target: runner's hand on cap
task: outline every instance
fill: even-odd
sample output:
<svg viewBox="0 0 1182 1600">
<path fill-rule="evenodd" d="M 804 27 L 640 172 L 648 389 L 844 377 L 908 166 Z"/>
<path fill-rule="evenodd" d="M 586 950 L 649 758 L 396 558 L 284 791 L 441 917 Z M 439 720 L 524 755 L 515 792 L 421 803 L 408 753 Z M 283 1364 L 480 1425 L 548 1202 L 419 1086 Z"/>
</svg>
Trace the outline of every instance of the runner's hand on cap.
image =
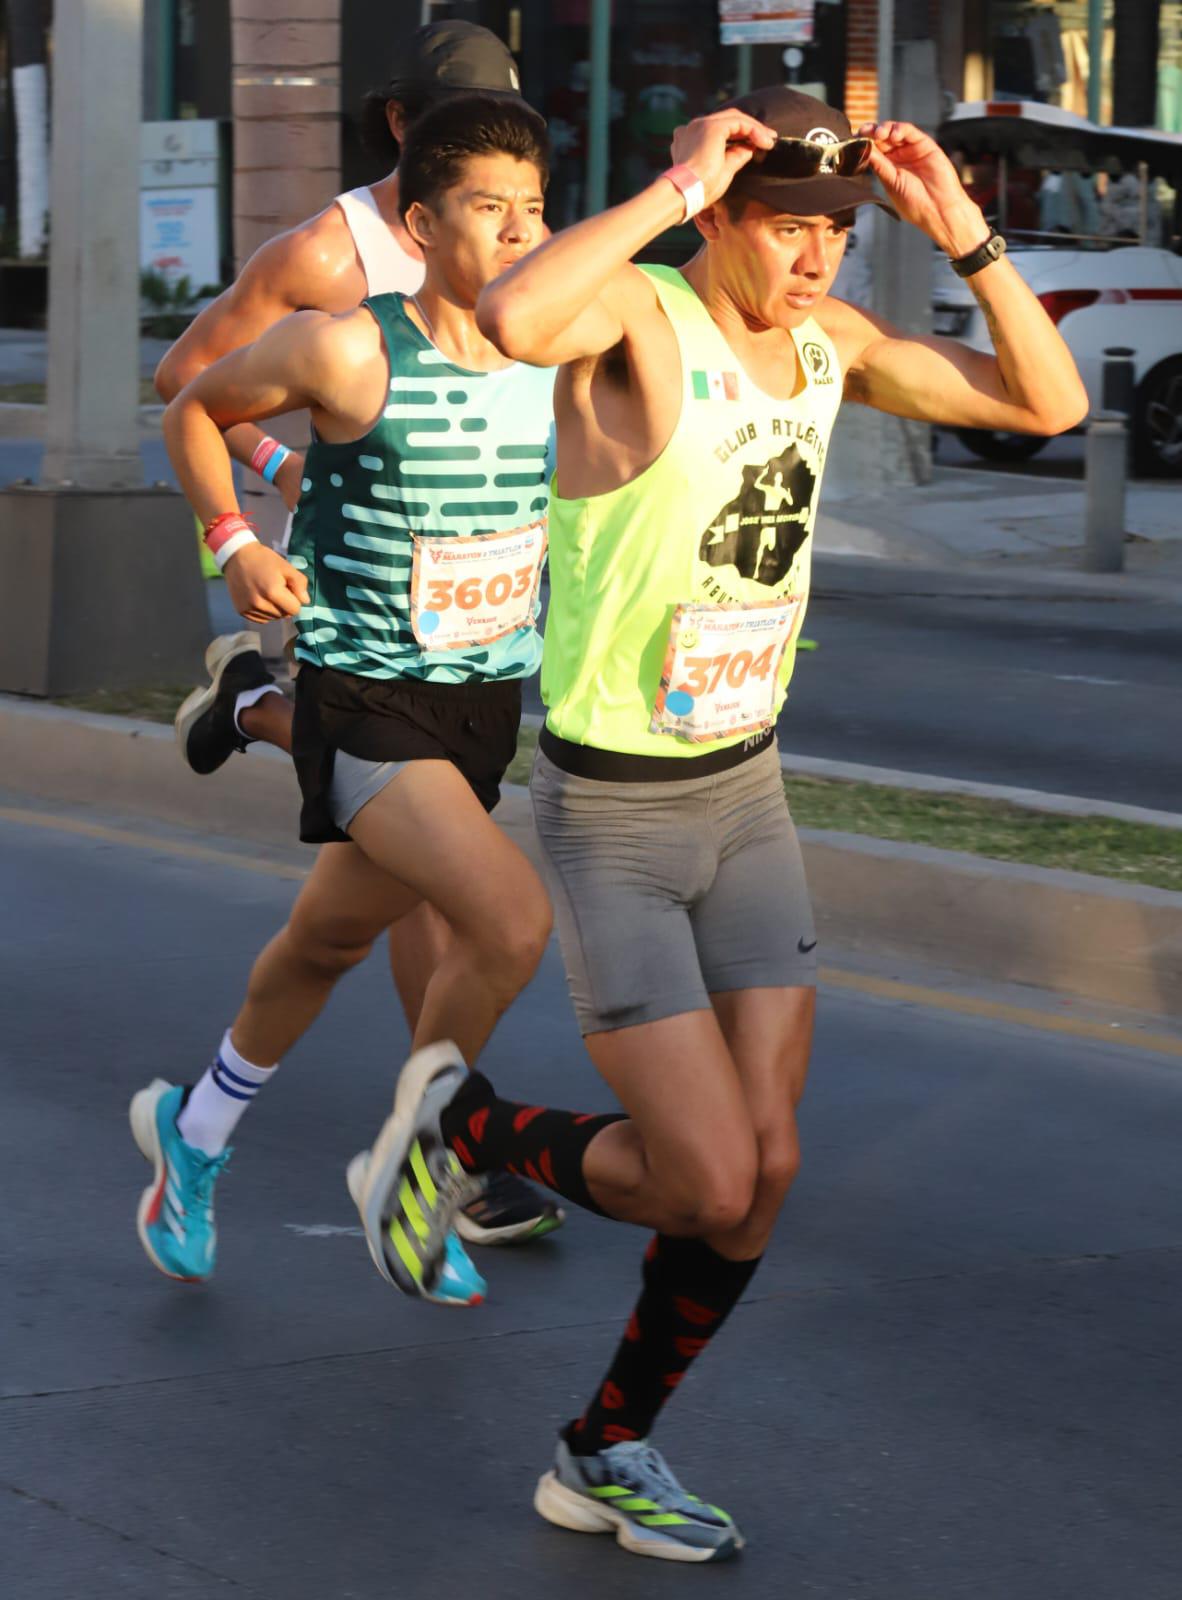
<svg viewBox="0 0 1182 1600">
<path fill-rule="evenodd" d="M 870 164 L 900 216 L 921 229 L 954 258 L 967 253 L 982 243 L 989 231 L 979 207 L 967 193 L 950 158 L 931 137 L 913 124 L 896 121 L 866 124 L 857 130 L 858 136 L 871 138 Z"/>
<path fill-rule="evenodd" d="M 702 181 L 707 206 L 717 200 L 725 193 L 736 174 L 750 161 L 755 149 L 771 149 L 778 139 L 775 131 L 740 110 L 726 109 L 698 119 L 676 130 L 671 144 L 674 164 L 688 164 Z"/>
<path fill-rule="evenodd" d="M 274 550 L 259 542 L 252 542 L 232 556 L 225 566 L 224 575 L 232 602 L 239 614 L 250 621 L 265 622 L 296 615 L 309 598 L 309 589 L 305 576 Z"/>
</svg>

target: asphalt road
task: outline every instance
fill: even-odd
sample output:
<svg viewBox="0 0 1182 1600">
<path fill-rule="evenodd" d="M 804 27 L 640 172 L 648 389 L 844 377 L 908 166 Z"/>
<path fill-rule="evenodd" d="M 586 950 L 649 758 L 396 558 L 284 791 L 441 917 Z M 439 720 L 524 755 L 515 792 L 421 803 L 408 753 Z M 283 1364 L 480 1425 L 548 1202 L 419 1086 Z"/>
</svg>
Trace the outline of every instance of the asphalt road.
<svg viewBox="0 0 1182 1600">
<path fill-rule="evenodd" d="M 235 1006 L 250 958 L 282 918 L 294 885 L 262 869 L 176 851 L 176 836 L 87 834 L 17 823 L 0 812 L 0 1145 L 7 1200 L 0 1214 L 0 1563 L 11 1600 L 206 1600 L 221 1593 L 277 1600 L 417 1600 L 433 1594 L 645 1599 L 695 1586 L 738 1597 L 815 1596 L 830 1600 L 1176 1600 L 1182 1548 L 1176 1484 L 1182 1241 L 1176 1131 L 1182 1108 L 1180 1065 L 1111 1038 L 1085 1040 L 832 988 L 825 991 L 805 1120 L 806 1166 L 773 1249 L 732 1323 L 675 1399 L 658 1438 L 689 1484 L 739 1515 L 750 1545 L 741 1561 L 694 1576 L 543 1525 L 529 1505 L 552 1440 L 606 1361 L 636 1288 L 641 1234 L 584 1215 L 534 1250 L 482 1257 L 493 1291 L 480 1311 L 449 1312 L 404 1301 L 378 1279 L 355 1232 L 341 1169 L 382 1117 L 404 1041 L 378 960 L 356 974 L 250 1115 L 220 1194 L 220 1271 L 207 1287 L 173 1285 L 150 1269 L 134 1236 L 134 1206 L 147 1174 L 124 1120 L 128 1096 L 156 1073 L 178 1079 L 200 1072 Z M 493 1041 L 488 1069 L 518 1094 L 593 1108 L 608 1102 L 581 1055 L 554 955 Z"/>
<path fill-rule="evenodd" d="M 1030 589 L 1014 578 L 917 571 L 892 564 L 821 559 L 805 630 L 819 648 L 800 657 L 780 728 L 781 747 L 808 755 L 1178 811 L 1182 808 L 1182 743 L 1174 736 L 1182 687 L 1182 605 L 1134 600 L 1108 600 Z"/>
<path fill-rule="evenodd" d="M 1173 735 L 1182 684 L 1182 605 L 1089 597 L 1067 575 L 1054 591 L 1032 584 L 1014 572 L 927 571 L 883 562 L 820 558 L 815 565 L 814 593 L 805 630 L 819 648 L 801 657 L 779 732 L 783 749 L 804 755 L 1089 797 L 1173 811 L 1182 810 L 1182 743 Z M 0 479 L 35 472 L 40 447 L 27 441 L 0 441 Z M 220 584 L 209 585 L 214 632 L 240 626 Z M 161 445 L 149 440 L 142 447 L 149 478 L 172 477 Z M 1048 445 L 1048 454 L 1069 464 L 1080 442 L 1069 438 Z M 542 709 L 536 681 L 525 692 L 530 710 Z M 961 447 L 944 440 L 941 455 Z"/>
</svg>

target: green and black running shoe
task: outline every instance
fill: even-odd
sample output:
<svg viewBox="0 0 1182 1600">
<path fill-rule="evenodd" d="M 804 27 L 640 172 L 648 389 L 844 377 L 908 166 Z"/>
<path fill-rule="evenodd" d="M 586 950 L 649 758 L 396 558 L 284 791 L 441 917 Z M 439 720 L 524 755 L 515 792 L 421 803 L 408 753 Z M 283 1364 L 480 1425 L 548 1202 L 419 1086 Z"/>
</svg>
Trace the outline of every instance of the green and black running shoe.
<svg viewBox="0 0 1182 1600">
<path fill-rule="evenodd" d="M 507 1172 L 496 1172 L 483 1177 L 479 1193 L 456 1214 L 455 1230 L 466 1243 L 490 1246 L 500 1246 L 525 1243 L 543 1238 L 562 1226 L 566 1216 L 562 1208 L 527 1182 Z"/>
<path fill-rule="evenodd" d="M 620 1546 L 631 1553 L 672 1561 L 701 1563 L 726 1559 L 743 1549 L 744 1539 L 727 1513 L 685 1492 L 659 1451 L 644 1440 L 617 1443 L 591 1456 L 575 1456 L 563 1440 L 559 1440 L 554 1468 L 539 1480 L 533 1504 L 541 1516 L 557 1526 L 580 1532 L 613 1532 Z"/>
<path fill-rule="evenodd" d="M 382 1275 L 408 1295 L 435 1300 L 447 1259 L 448 1238 L 458 1209 L 478 1192 L 478 1182 L 467 1175 L 443 1138 L 439 1118 L 468 1073 L 455 1044 L 445 1040 L 412 1053 L 399 1077 L 394 1107 L 371 1150 L 350 1163 L 349 1186 L 358 1208 L 372 1258 Z"/>
</svg>

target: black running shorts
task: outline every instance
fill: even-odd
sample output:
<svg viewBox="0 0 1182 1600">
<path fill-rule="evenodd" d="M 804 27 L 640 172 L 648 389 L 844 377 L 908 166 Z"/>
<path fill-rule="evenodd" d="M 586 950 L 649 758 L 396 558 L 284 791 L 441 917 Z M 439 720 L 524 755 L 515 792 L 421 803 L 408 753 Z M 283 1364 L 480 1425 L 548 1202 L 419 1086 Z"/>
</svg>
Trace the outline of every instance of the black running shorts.
<svg viewBox="0 0 1182 1600">
<path fill-rule="evenodd" d="M 300 839 L 311 844 L 348 840 L 347 826 L 359 809 L 409 762 L 417 760 L 447 760 L 457 767 L 487 812 L 496 806 L 504 774 L 515 755 L 521 711 L 521 679 L 473 680 L 458 684 L 421 681 L 409 678 L 374 679 L 302 663 L 296 679 L 293 755 L 302 795 Z"/>
</svg>

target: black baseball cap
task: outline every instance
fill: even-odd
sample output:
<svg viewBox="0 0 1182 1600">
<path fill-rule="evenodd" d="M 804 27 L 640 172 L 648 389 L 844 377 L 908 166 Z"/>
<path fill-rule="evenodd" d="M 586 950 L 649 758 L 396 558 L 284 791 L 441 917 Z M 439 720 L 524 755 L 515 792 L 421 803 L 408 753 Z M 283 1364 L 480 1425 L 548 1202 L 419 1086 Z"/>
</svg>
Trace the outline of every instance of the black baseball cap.
<svg viewBox="0 0 1182 1600">
<path fill-rule="evenodd" d="M 403 95 L 429 95 L 442 91 L 486 91 L 520 95 L 520 80 L 514 57 L 503 42 L 490 30 L 469 21 L 450 19 L 424 26 L 402 41 L 395 51 L 394 68 L 386 90 L 388 99 L 398 99 Z"/>
<path fill-rule="evenodd" d="M 780 211 L 800 216 L 832 215 L 868 203 L 876 204 L 894 218 L 898 213 L 875 193 L 870 170 L 850 176 L 830 174 L 790 178 L 767 170 L 758 155 L 737 173 L 729 192 L 764 202 Z M 728 101 L 725 108 L 738 108 L 766 125 L 782 137 L 806 140 L 825 145 L 841 143 L 855 137 L 845 112 L 783 84 L 753 91 Z"/>
</svg>

